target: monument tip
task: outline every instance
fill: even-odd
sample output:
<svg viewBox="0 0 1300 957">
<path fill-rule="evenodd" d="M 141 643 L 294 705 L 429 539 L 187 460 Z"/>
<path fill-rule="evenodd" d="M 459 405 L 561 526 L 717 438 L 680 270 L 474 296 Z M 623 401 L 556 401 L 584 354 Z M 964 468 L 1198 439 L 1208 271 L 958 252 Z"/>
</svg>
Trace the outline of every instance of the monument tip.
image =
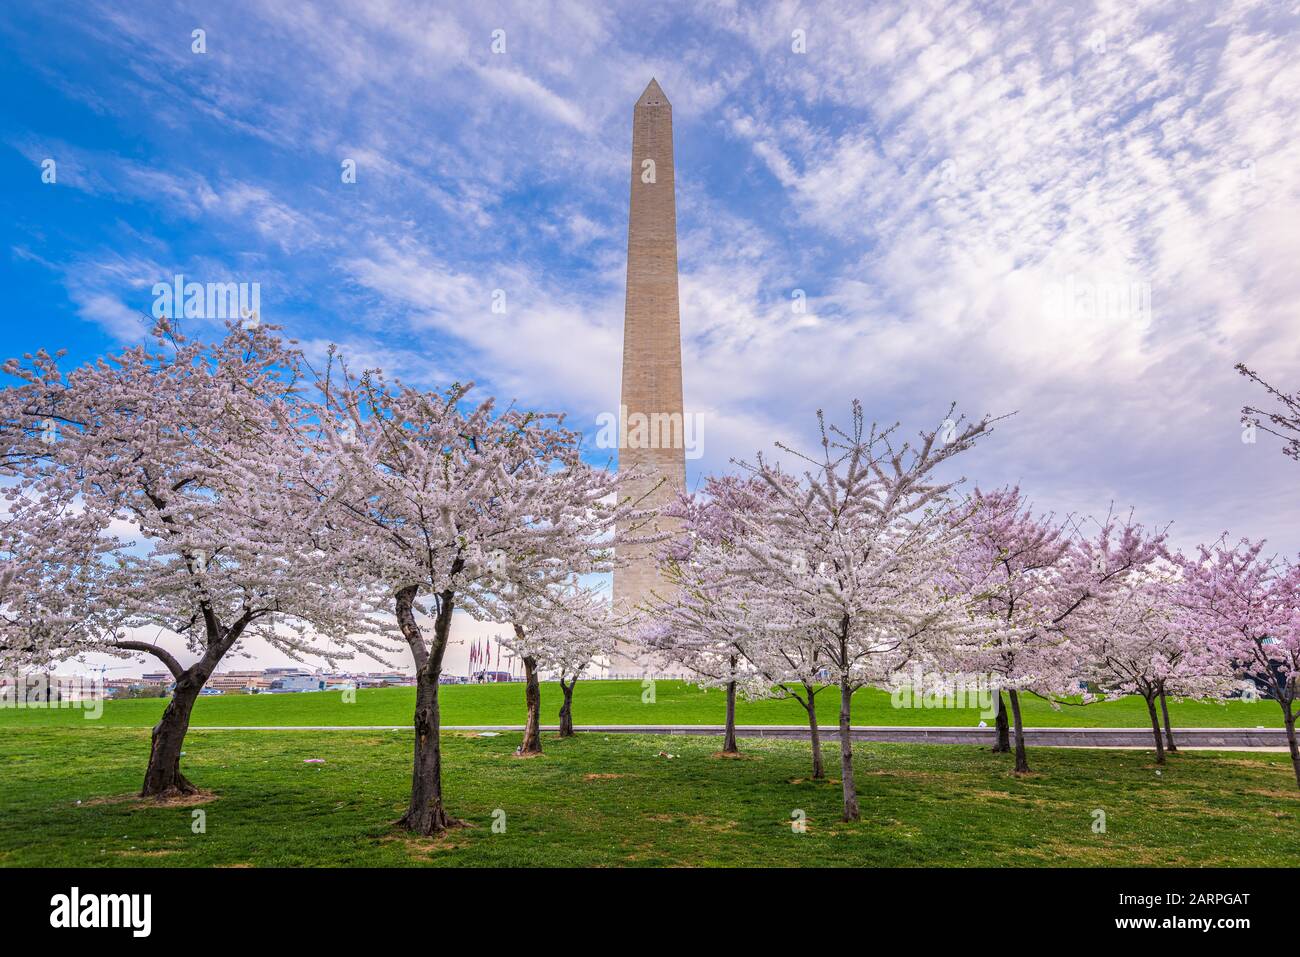
<svg viewBox="0 0 1300 957">
<path fill-rule="evenodd" d="M 641 95 L 637 102 L 636 106 L 649 105 L 647 106 L 665 105 L 671 107 L 671 105 L 656 79 L 652 77 L 649 83 Z"/>
</svg>

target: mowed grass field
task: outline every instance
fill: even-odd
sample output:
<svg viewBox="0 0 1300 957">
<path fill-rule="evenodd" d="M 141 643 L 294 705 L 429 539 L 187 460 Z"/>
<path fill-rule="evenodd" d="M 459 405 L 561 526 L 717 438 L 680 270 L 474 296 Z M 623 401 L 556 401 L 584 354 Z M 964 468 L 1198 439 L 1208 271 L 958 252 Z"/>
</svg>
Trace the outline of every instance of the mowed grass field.
<svg viewBox="0 0 1300 957">
<path fill-rule="evenodd" d="M 479 737 L 461 731 L 444 734 L 444 780 L 449 809 L 467 824 L 438 839 L 415 839 L 391 826 L 404 808 L 409 786 L 409 731 L 191 731 L 186 743 L 185 773 L 209 793 L 196 805 L 161 805 L 136 799 L 148 746 L 147 729 L 110 727 L 30 728 L 0 732 L 0 866 L 874 866 L 1245 865 L 1300 866 L 1300 800 L 1286 754 L 1197 752 L 1175 754 L 1161 770 L 1146 751 L 1031 749 L 1032 775 L 1014 776 L 1009 756 L 970 746 L 860 744 L 855 750 L 863 820 L 841 823 L 837 755 L 826 746 L 828 781 L 810 781 L 808 744 L 796 741 L 742 740 L 743 759 L 721 759 L 713 738 L 585 734 L 563 741 L 547 733 L 544 754 L 527 760 L 513 757 L 519 734 Z M 790 826 L 799 817 L 807 822 L 803 834 Z M 1104 811 L 1105 831 L 1093 830 Z"/>
<path fill-rule="evenodd" d="M 413 688 L 357 690 L 354 703 L 345 703 L 342 691 L 270 695 L 203 696 L 196 705 L 191 727 L 339 725 L 354 726 L 409 725 L 415 700 Z M 721 724 L 725 716 L 725 695 L 719 690 L 706 691 L 680 681 L 655 681 L 653 701 L 644 701 L 645 691 L 639 681 L 579 681 L 574 698 L 575 724 Z M 444 686 L 440 695 L 443 725 L 508 725 L 524 723 L 524 687 L 522 683 L 492 685 Z M 87 721 L 86 712 L 75 708 L 37 709 L 0 708 L 0 727 L 152 727 L 166 705 L 162 699 L 105 701 L 102 717 Z M 1041 700 L 1026 695 L 1022 708 L 1026 726 L 1150 727 L 1145 703 L 1139 698 L 1055 709 Z M 982 716 L 977 708 L 894 708 L 888 691 L 864 688 L 855 695 L 852 718 L 855 725 L 911 725 L 978 726 Z M 1228 727 L 1282 727 L 1281 711 L 1274 701 L 1169 702 L 1173 726 Z M 806 724 L 805 714 L 795 700 L 740 701 L 736 718 L 740 724 Z M 542 682 L 543 723 L 557 723 L 562 696 L 555 682 Z M 831 687 L 817 696 L 820 724 L 833 727 L 838 721 L 838 691 Z"/>
</svg>

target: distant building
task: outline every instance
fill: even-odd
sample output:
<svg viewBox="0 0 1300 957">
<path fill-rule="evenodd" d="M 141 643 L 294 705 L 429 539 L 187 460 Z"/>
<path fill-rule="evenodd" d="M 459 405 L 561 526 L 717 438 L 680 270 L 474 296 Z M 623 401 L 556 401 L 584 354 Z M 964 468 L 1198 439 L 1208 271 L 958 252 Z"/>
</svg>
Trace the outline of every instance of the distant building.
<svg viewBox="0 0 1300 957">
<path fill-rule="evenodd" d="M 386 672 L 361 675 L 355 677 L 356 686 L 366 688 L 374 688 L 400 686 L 409 686 L 415 683 L 414 676 L 398 672 Z"/>
<path fill-rule="evenodd" d="M 261 671 L 231 671 L 215 673 L 207 681 L 207 687 L 217 690 L 226 691 L 258 691 L 270 689 L 273 680 L 265 677 Z"/>
<path fill-rule="evenodd" d="M 270 690 L 282 692 L 297 692 L 320 691 L 324 686 L 324 681 L 316 675 L 304 674 L 285 674 L 271 678 Z M 269 678 L 271 669 L 268 669 Z"/>
<path fill-rule="evenodd" d="M 146 681 L 142 678 L 117 678 L 105 680 L 104 685 L 105 696 L 112 698 L 139 697 L 162 697 L 173 682 L 169 680 L 167 684 Z"/>
</svg>

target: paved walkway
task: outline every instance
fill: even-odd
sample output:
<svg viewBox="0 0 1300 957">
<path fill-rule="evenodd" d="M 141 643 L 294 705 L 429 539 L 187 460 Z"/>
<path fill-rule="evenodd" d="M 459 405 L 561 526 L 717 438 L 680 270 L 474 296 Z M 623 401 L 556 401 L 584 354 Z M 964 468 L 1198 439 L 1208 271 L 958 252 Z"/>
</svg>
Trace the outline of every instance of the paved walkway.
<svg viewBox="0 0 1300 957">
<path fill-rule="evenodd" d="M 1152 747 L 1152 731 L 1148 728 L 1056 728 L 1025 728 L 1026 744 L 1034 746 L 1110 748 Z M 1281 728 L 1176 728 L 1173 733 L 1179 749 L 1287 749 L 1285 730 Z M 995 728 L 916 726 L 857 726 L 852 729 L 852 738 L 862 741 L 990 745 L 995 741 Z M 574 729 L 580 733 L 721 736 L 724 730 L 720 725 L 579 725 Z M 409 725 L 220 726 L 194 726 L 190 730 L 242 731 L 408 731 Z M 806 739 L 810 734 L 806 727 L 787 725 L 738 725 L 737 736 Z M 523 725 L 444 725 L 442 730 L 452 732 L 522 732 Z M 819 730 L 824 741 L 838 736 L 838 726 L 822 726 Z M 553 732 L 559 730 L 557 725 L 542 725 L 542 731 Z"/>
</svg>

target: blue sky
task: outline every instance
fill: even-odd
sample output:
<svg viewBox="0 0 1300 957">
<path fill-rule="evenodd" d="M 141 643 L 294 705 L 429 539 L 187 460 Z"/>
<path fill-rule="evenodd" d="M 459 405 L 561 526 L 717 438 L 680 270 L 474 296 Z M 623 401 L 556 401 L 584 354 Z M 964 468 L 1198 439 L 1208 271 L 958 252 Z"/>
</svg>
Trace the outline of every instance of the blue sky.
<svg viewBox="0 0 1300 957">
<path fill-rule="evenodd" d="M 0 281 L 8 299 L 0 353 L 64 347 L 80 360 L 141 337 L 156 281 L 260 282 L 263 313 L 319 355 L 333 341 L 360 361 L 429 387 L 472 378 L 487 392 L 562 411 L 594 434 L 598 415 L 617 407 L 632 104 L 653 74 L 674 103 L 686 405 L 704 417 L 704 458 L 689 463 L 693 478 L 779 440 L 810 440 L 817 407 L 842 420 L 855 396 L 873 417 L 912 429 L 936 425 L 953 399 L 969 414 L 1016 412 L 963 467 L 981 485 L 1018 481 L 1045 510 L 1091 513 L 1131 507 L 1186 548 L 1226 530 L 1300 550 L 1300 472 L 1267 437 L 1243 445 L 1237 409 L 1256 396 L 1231 367 L 1242 359 L 1292 389 L 1300 375 L 1300 146 L 1300 15 L 1271 3 L 510 3 L 351 3 L 175 3 L 6 5 L 0 15 Z M 507 314 L 491 313 L 492 290 L 506 291 Z M 56 160 L 57 182 L 41 182 L 42 160 Z M 356 161 L 357 182 L 341 182 L 345 159 Z M 206 53 L 193 53 L 193 30 L 205 30 Z M 807 312 L 792 309 L 794 289 L 806 291 Z M 504 30 L 505 53 L 492 52 L 493 30 Z"/>
</svg>

